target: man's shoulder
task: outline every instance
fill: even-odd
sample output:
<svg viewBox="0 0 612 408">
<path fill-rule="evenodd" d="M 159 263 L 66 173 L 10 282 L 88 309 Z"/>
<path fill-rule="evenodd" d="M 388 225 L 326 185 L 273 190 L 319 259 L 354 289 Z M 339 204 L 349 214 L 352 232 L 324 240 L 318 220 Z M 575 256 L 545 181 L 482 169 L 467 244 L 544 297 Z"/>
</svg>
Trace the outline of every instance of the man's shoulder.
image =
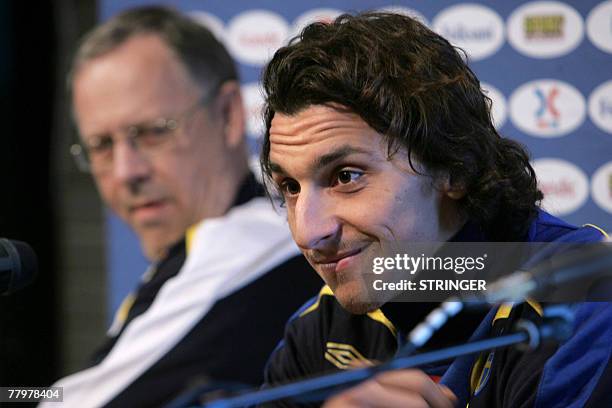
<svg viewBox="0 0 612 408">
<path fill-rule="evenodd" d="M 187 259 L 181 271 L 182 278 L 191 273 L 210 278 L 224 276 L 229 286 L 240 286 L 262 275 L 289 259 L 299 255 L 299 250 L 293 241 L 285 218 L 275 210 L 268 199 L 264 197 L 257 197 L 235 207 L 222 216 L 204 220 L 187 231 Z"/>
<path fill-rule="evenodd" d="M 336 299 L 330 287 L 325 284 L 319 292 L 319 294 L 308 301 L 291 317 L 287 324 L 288 328 L 300 334 L 304 332 L 316 332 L 324 338 L 341 340 L 360 339 L 365 332 L 370 336 L 374 333 L 381 333 L 394 339 L 397 335 L 397 330 L 389 319 L 383 313 L 379 308 L 366 314 L 353 314 L 344 309 Z"/>
<path fill-rule="evenodd" d="M 209 231 L 213 231 L 220 234 L 222 238 L 231 234 L 248 235 L 246 236 L 256 235 L 259 237 L 258 241 L 265 241 L 279 237 L 282 238 L 290 237 L 290 235 L 285 216 L 274 208 L 270 200 L 264 197 L 255 197 L 245 202 L 232 208 L 222 216 L 204 219 L 187 230 L 186 234 L 188 247 L 189 248 L 195 237 Z M 270 235 L 263 235 L 265 233 Z"/>
<path fill-rule="evenodd" d="M 293 337 L 301 344 L 308 345 L 310 349 L 315 342 L 323 345 L 334 325 L 348 326 L 351 319 L 352 315 L 343 309 L 336 300 L 330 287 L 326 285 L 320 289 L 318 294 L 303 304 L 289 319 L 286 326 L 286 335 Z"/>
<path fill-rule="evenodd" d="M 554 216 L 543 210 L 539 210 L 536 219 L 533 221 L 528 234 L 528 241 L 533 242 L 589 242 L 600 241 L 607 237 L 606 231 L 592 224 L 585 224 L 581 226 L 576 226 L 568 223 Z"/>
<path fill-rule="evenodd" d="M 606 393 L 602 391 L 611 384 L 605 373 L 610 373 L 612 328 L 608 323 L 612 317 L 612 304 L 604 302 L 584 302 L 571 305 L 575 313 L 574 332 L 570 338 L 560 344 L 545 341 L 537 350 L 526 351 L 510 347 L 483 353 L 476 359 L 458 358 L 444 382 L 452 387 L 465 403 L 469 400 L 470 407 L 511 406 L 599 406 Z M 511 331 L 518 320 L 525 319 L 537 322 L 541 320 L 543 306 L 531 300 L 517 305 L 505 304 L 491 311 L 490 316 L 483 323 L 491 328 L 482 332 L 497 335 Z"/>
<path fill-rule="evenodd" d="M 266 369 L 266 381 L 267 385 L 336 370 L 341 370 L 385 360 L 392 356 L 397 347 L 397 331 L 380 310 L 362 315 L 355 315 L 348 312 L 339 304 L 328 286 L 324 286 L 317 295 L 305 303 L 287 322 L 284 337 L 272 355 Z"/>
<path fill-rule="evenodd" d="M 612 351 L 611 343 L 612 339 L 612 327 L 609 322 L 612 318 L 612 304 L 608 302 L 581 302 L 572 305 L 575 315 L 573 335 L 565 341 L 554 347 L 548 346 L 550 353 L 543 353 L 535 351 L 521 357 L 516 366 L 511 368 L 516 372 L 524 368 L 535 372 L 537 367 L 538 374 L 535 376 L 533 401 L 535 406 L 601 406 L 601 397 L 594 392 L 605 384 L 610 384 L 610 379 L 605 379 L 605 372 L 610 370 Z M 523 310 L 529 309 L 524 305 Z M 524 385 L 518 384 L 519 389 Z"/>
</svg>

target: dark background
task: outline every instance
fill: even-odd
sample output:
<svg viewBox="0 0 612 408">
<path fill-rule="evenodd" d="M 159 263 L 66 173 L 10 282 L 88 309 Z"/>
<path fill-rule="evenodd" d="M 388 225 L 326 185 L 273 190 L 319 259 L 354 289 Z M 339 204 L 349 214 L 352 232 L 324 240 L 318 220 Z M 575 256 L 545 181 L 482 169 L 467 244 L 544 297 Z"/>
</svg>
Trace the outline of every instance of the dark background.
<svg viewBox="0 0 612 408">
<path fill-rule="evenodd" d="M 66 212 L 75 212 L 74 217 L 89 217 L 93 212 L 95 222 L 101 229 L 101 210 L 95 199 L 95 193 L 87 176 L 78 174 L 69 161 L 66 146 L 74 135 L 71 131 L 67 113 L 67 99 L 62 79 L 77 39 L 96 19 L 95 1 L 73 1 L 48 2 L 0 1 L 0 65 L 1 119 L 0 172 L 2 179 L 0 206 L 0 237 L 25 241 L 31 245 L 39 258 L 39 276 L 33 285 L 10 296 L 0 296 L 0 386 L 45 386 L 51 384 L 67 369 L 60 351 L 66 342 L 66 322 L 61 321 L 63 300 L 69 287 L 65 278 L 65 271 L 81 267 L 62 255 L 74 249 L 63 238 L 77 222 L 66 222 Z M 63 194 L 67 190 L 93 197 L 91 201 L 79 201 L 81 207 L 71 211 L 69 204 L 72 198 Z M 94 258 L 103 268 L 102 247 L 98 244 Z M 94 278 L 93 285 L 99 285 L 104 276 Z M 94 228 L 86 236 L 101 232 Z M 90 238 L 80 237 L 86 243 Z M 92 330 L 99 336 L 99 330 Z"/>
<path fill-rule="evenodd" d="M 25 241 L 33 247 L 39 258 L 39 276 L 35 284 L 13 295 L 0 298 L 0 385 L 40 385 L 49 383 L 56 375 L 58 363 L 57 345 L 58 329 L 52 322 L 57 302 L 52 214 L 53 210 L 50 194 L 50 155 L 54 69 L 54 62 L 56 43 L 54 22 L 52 18 L 52 6 L 43 2 L 35 5 L 28 2 L 0 2 L 0 37 L 2 96 L 1 122 L 4 128 L 0 160 L 3 184 L 0 205 L 0 236 Z"/>
</svg>

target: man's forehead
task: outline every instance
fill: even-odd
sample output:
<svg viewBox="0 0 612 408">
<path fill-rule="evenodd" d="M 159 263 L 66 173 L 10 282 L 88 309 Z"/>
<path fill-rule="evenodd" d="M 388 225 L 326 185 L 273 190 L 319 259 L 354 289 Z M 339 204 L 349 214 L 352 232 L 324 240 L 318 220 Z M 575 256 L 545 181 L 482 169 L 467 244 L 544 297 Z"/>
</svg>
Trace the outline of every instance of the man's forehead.
<svg viewBox="0 0 612 408">
<path fill-rule="evenodd" d="M 147 83 L 152 90 L 156 86 L 162 89 L 170 89 L 179 85 L 190 84 L 190 77 L 186 69 L 164 41 L 154 34 L 139 34 L 133 36 L 114 48 L 100 55 L 87 60 L 81 63 L 75 73 L 75 82 L 84 77 L 89 82 L 103 82 L 112 85 L 116 82 L 121 82 L 124 86 L 137 88 Z M 150 83 L 150 79 L 156 79 L 161 83 Z"/>
<path fill-rule="evenodd" d="M 340 106 L 312 105 L 295 114 L 289 115 L 277 112 L 273 117 L 269 133 L 271 145 L 285 145 L 289 146 L 315 143 L 334 135 L 343 134 L 358 131 L 369 131 L 374 132 L 365 121 L 356 114 L 345 109 Z"/>
<path fill-rule="evenodd" d="M 341 110 L 328 106 L 315 105 L 307 108 L 293 115 L 275 113 L 270 130 L 270 168 L 273 173 L 287 174 L 316 173 L 346 158 L 361 156 L 361 159 L 372 163 L 387 160 L 387 141 L 356 114 L 346 110 Z"/>
<path fill-rule="evenodd" d="M 197 90 L 186 70 L 178 61 L 162 40 L 152 35 L 138 35 L 128 40 L 114 50 L 85 62 L 79 68 L 75 74 L 73 85 L 73 97 L 74 109 L 78 119 L 85 119 L 85 128 L 97 131 L 101 127 L 130 125 L 137 121 L 154 119 L 175 106 L 193 98 Z"/>
</svg>

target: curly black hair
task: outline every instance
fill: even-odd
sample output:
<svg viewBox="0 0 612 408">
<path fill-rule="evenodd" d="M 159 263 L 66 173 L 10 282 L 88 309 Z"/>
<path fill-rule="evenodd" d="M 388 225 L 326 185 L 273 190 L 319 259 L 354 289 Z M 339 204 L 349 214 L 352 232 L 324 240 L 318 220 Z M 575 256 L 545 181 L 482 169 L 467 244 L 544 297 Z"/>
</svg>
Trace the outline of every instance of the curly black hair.
<svg viewBox="0 0 612 408">
<path fill-rule="evenodd" d="M 270 146 L 269 131 L 275 112 L 292 115 L 312 105 L 339 104 L 358 115 L 371 127 L 387 139 L 389 158 L 400 149 L 406 149 L 409 157 L 421 163 L 431 175 L 447 175 L 452 186 L 462 188 L 467 193 L 459 200 L 460 208 L 471 221 L 476 222 L 490 240 L 503 241 L 522 240 L 535 216 L 542 194 L 538 189 L 535 175 L 525 148 L 517 142 L 501 137 L 491 122 L 491 100 L 482 92 L 479 81 L 463 59 L 461 53 L 446 40 L 411 17 L 387 13 L 364 13 L 355 15 L 344 14 L 331 23 L 314 23 L 308 26 L 286 46 L 278 50 L 266 68 L 263 76 L 266 130 L 261 157 L 262 174 L 269 180 L 271 172 L 269 161 Z"/>
</svg>

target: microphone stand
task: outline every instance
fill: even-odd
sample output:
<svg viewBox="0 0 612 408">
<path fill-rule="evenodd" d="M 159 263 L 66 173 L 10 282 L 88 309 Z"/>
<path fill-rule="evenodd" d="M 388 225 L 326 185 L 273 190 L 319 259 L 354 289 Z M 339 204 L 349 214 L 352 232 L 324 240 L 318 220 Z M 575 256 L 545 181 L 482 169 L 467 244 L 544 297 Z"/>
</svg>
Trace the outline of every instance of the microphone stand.
<svg viewBox="0 0 612 408">
<path fill-rule="evenodd" d="M 513 333 L 484 339 L 412 356 L 404 357 L 398 351 L 398 357 L 378 366 L 356 369 L 312 378 L 226 398 L 216 399 L 201 406 L 208 408 L 235 408 L 261 404 L 282 399 L 306 400 L 311 401 L 322 400 L 342 390 L 350 387 L 375 375 L 386 371 L 410 368 L 494 349 L 516 345 L 523 345 L 530 349 L 535 349 L 545 340 L 563 341 L 572 335 L 574 314 L 569 305 L 550 305 L 545 308 L 542 321 L 539 325 L 532 321 L 523 319 L 516 323 Z M 194 399 L 189 403 L 197 403 Z M 178 405 L 169 405 L 174 407 Z"/>
</svg>

